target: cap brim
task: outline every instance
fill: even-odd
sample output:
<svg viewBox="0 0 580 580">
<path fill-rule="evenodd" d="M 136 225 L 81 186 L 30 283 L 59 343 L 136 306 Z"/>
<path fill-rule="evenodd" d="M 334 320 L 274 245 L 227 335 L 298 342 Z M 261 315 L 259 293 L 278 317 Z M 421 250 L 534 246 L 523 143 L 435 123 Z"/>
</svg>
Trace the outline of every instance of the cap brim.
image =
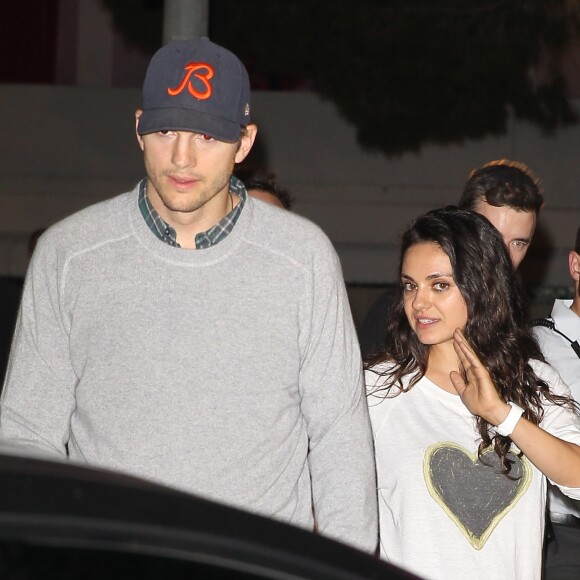
<svg viewBox="0 0 580 580">
<path fill-rule="evenodd" d="M 163 108 L 143 110 L 138 122 L 137 131 L 140 135 L 167 130 L 192 132 L 209 135 L 221 141 L 234 143 L 239 140 L 242 128 L 238 123 L 219 117 L 198 112 L 193 110 L 180 108 Z"/>
</svg>

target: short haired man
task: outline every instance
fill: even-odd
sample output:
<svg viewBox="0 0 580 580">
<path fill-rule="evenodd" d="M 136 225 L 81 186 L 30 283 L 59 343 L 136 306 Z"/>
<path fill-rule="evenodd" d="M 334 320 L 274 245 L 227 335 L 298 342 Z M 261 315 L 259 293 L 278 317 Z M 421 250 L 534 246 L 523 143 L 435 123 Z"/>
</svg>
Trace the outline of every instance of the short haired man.
<svg viewBox="0 0 580 580">
<path fill-rule="evenodd" d="M 572 300 L 555 300 L 550 317 L 547 321 L 539 321 L 547 325 L 537 324 L 534 328 L 535 335 L 547 360 L 559 373 L 570 388 L 574 398 L 580 405 L 580 228 L 578 228 L 574 248 L 569 254 L 569 271 L 574 284 L 574 295 Z M 549 501 L 550 518 L 552 521 L 553 539 L 547 543 L 545 566 L 545 580 L 557 580 L 567 578 L 580 578 L 580 502 L 571 499 L 564 495 L 554 486 L 550 486 Z"/>
<path fill-rule="evenodd" d="M 477 212 L 487 218 L 502 235 L 515 268 L 519 267 L 529 248 L 536 226 L 538 216 L 543 203 L 543 196 L 533 175 L 524 164 L 504 159 L 490 162 L 472 172 L 463 190 L 458 205 L 462 208 Z"/>
<path fill-rule="evenodd" d="M 263 173 L 259 171 L 245 171 L 241 170 L 236 172 L 236 176 L 243 181 L 249 196 L 254 198 L 284 209 L 291 210 L 293 202 L 293 197 L 287 189 L 279 185 L 273 173 Z"/>
<path fill-rule="evenodd" d="M 250 88 L 246 70 L 234 54 L 204 38 L 172 43 L 157 51 L 148 67 L 143 90 L 143 109 L 136 112 L 136 137 L 143 152 L 147 177 L 130 192 L 85 209 L 49 229 L 39 241 L 28 272 L 0 412 L 1 436 L 62 456 L 121 471 L 311 529 L 315 516 L 319 531 L 369 551 L 377 546 L 377 524 L 374 458 L 358 348 L 338 259 L 329 241 L 314 223 L 249 199 L 242 183 L 232 176 L 234 165 L 246 157 L 256 136 L 256 126 L 250 123 Z"/>
</svg>

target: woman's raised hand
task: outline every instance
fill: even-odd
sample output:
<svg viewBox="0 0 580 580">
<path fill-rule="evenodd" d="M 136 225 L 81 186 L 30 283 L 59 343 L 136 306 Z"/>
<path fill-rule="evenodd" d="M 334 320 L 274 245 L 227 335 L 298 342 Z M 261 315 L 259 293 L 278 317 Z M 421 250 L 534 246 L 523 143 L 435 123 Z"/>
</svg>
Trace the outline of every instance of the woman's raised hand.
<svg viewBox="0 0 580 580">
<path fill-rule="evenodd" d="M 453 336 L 453 345 L 464 373 L 465 379 L 456 371 L 450 372 L 450 378 L 456 391 L 467 408 L 474 415 L 480 416 L 489 423 L 496 426 L 502 423 L 510 411 L 510 406 L 500 398 L 494 383 L 487 369 L 481 362 L 471 347 L 460 329 L 456 329 Z"/>
</svg>

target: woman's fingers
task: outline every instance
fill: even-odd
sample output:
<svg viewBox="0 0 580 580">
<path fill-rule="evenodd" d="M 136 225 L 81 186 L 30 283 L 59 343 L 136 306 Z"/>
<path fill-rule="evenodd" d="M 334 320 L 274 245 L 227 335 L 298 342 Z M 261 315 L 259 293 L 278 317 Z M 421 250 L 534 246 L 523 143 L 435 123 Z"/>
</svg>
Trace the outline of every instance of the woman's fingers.
<svg viewBox="0 0 580 580">
<path fill-rule="evenodd" d="M 456 329 L 454 333 L 454 345 L 455 349 L 458 354 L 461 363 L 466 373 L 471 372 L 474 377 L 484 378 L 488 375 L 487 370 L 481 362 L 477 355 L 467 341 L 460 329 Z"/>
<path fill-rule="evenodd" d="M 478 358 L 460 329 L 458 327 L 454 332 L 454 344 L 457 344 L 462 355 L 473 364 L 476 363 L 480 363 Z"/>
<path fill-rule="evenodd" d="M 466 383 L 458 372 L 452 371 L 450 374 L 450 378 L 455 389 L 458 395 L 461 396 L 464 392 L 467 387 Z"/>
</svg>

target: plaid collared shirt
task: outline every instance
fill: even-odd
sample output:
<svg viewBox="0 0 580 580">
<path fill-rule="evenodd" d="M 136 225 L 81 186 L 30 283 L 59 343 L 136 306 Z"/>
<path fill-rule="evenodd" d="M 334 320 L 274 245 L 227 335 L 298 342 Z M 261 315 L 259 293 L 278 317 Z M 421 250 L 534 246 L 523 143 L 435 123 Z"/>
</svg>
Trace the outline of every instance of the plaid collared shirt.
<svg viewBox="0 0 580 580">
<path fill-rule="evenodd" d="M 198 233 L 195 238 L 196 249 L 205 249 L 215 245 L 227 237 L 234 227 L 240 215 L 247 198 L 247 194 L 243 183 L 233 175 L 230 181 L 229 192 L 240 197 L 240 203 L 235 207 L 215 225 L 205 232 Z M 175 229 L 164 221 L 152 205 L 146 194 L 147 177 L 139 183 L 139 195 L 138 202 L 141 213 L 149 229 L 163 242 L 174 247 L 181 247 L 177 242 Z"/>
</svg>

